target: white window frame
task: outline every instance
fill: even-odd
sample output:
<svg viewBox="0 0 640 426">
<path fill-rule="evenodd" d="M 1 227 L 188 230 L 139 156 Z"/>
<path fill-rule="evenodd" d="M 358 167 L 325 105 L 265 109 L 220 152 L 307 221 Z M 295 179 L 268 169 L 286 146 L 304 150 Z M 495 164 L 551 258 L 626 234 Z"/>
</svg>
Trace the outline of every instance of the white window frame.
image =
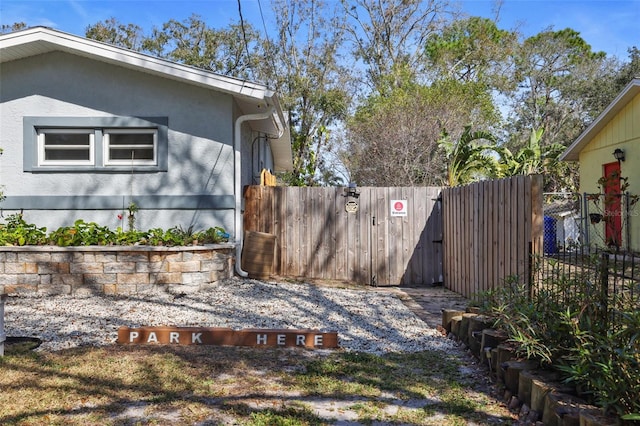
<svg viewBox="0 0 640 426">
<path fill-rule="evenodd" d="M 119 166 L 128 165 L 137 165 L 144 166 L 157 165 L 158 147 L 158 131 L 155 129 L 142 129 L 120 128 L 116 129 L 103 129 L 103 146 L 104 150 L 103 155 L 105 167 L 115 165 Z M 153 158 L 149 160 L 147 159 L 125 159 L 112 159 L 110 153 L 111 155 L 110 134 L 153 134 L 153 142 L 151 147 L 153 150 Z M 149 148 L 149 145 L 125 145 L 126 148 Z M 124 146 L 119 146 L 117 147 L 121 148 Z"/>
<path fill-rule="evenodd" d="M 38 159 L 38 165 L 41 166 L 90 166 L 95 164 L 95 129 L 82 129 L 78 128 L 68 129 L 54 129 L 42 128 L 37 131 Z M 57 145 L 49 147 L 46 144 L 46 134 L 85 134 L 89 136 L 89 143 L 87 147 L 74 145 Z M 89 149 L 89 160 L 46 160 L 46 150 L 84 150 Z"/>
<path fill-rule="evenodd" d="M 23 116 L 23 171 L 33 173 L 72 173 L 76 172 L 107 173 L 129 173 L 134 172 L 147 173 L 168 172 L 169 136 L 168 117 L 139 117 L 123 116 L 77 117 L 51 116 Z M 132 164 L 131 160 L 112 160 L 107 165 L 108 153 L 105 149 L 105 131 L 114 133 L 119 130 L 123 133 L 142 132 L 154 132 L 154 161 L 146 160 L 137 161 Z M 91 144 L 90 161 L 82 161 L 72 160 L 66 161 L 54 160 L 44 161 L 44 136 L 40 137 L 41 133 L 53 132 L 68 133 L 73 131 L 93 133 Z"/>
</svg>

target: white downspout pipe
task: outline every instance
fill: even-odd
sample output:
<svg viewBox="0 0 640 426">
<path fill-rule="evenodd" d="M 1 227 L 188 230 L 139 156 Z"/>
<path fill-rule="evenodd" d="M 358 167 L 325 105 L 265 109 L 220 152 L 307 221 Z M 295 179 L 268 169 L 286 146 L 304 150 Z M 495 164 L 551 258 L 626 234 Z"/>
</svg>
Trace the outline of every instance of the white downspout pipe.
<svg viewBox="0 0 640 426">
<path fill-rule="evenodd" d="M 264 112 L 260 113 L 243 115 L 238 117 L 235 122 L 234 137 L 235 163 L 235 228 L 236 250 L 236 257 L 235 268 L 238 275 L 242 277 L 247 277 L 248 273 L 241 268 L 241 258 L 243 242 L 243 226 L 241 209 L 242 207 L 242 193 L 241 170 L 241 149 L 242 145 L 241 130 L 242 124 L 247 121 L 259 120 L 271 117 L 275 108 L 271 106 Z"/>
</svg>

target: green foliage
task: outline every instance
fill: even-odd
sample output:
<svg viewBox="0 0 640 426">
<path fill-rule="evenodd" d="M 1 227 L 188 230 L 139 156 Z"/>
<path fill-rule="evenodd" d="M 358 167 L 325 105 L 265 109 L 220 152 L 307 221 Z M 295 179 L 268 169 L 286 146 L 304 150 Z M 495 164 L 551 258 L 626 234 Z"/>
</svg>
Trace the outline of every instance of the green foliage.
<svg viewBox="0 0 640 426">
<path fill-rule="evenodd" d="M 219 227 L 212 227 L 200 233 L 199 232 L 198 241 L 203 244 L 215 244 L 224 242 L 228 241 L 229 235 L 223 228 Z"/>
<path fill-rule="evenodd" d="M 543 365 L 552 363 L 554 358 L 553 348 L 548 343 L 548 335 L 554 324 L 554 315 L 552 309 L 546 310 L 540 308 L 532 298 L 527 287 L 518 283 L 518 277 L 511 277 L 505 281 L 504 285 L 495 289 L 477 296 L 484 311 L 496 318 L 496 326 L 507 332 L 510 341 L 515 343 L 517 354 L 531 360 L 537 361 Z"/>
<path fill-rule="evenodd" d="M 496 151 L 495 138 L 491 133 L 483 131 L 471 131 L 471 126 L 466 126 L 459 140 L 453 141 L 445 131 L 439 142 L 440 147 L 444 150 L 447 163 L 447 185 L 454 186 L 466 184 L 483 177 L 494 177 L 497 175 L 498 165 L 496 157 L 492 156 L 491 153 Z M 488 141 L 490 144 L 480 144 L 474 142 L 483 140 Z"/>
<path fill-rule="evenodd" d="M 49 238 L 55 245 L 62 246 L 78 246 L 101 245 L 107 245 L 116 239 L 116 234 L 107 227 L 101 226 L 93 222 L 86 223 L 81 219 L 75 221 L 73 226 L 61 227 L 50 233 Z"/>
<path fill-rule="evenodd" d="M 517 44 L 517 33 L 499 29 L 494 21 L 480 17 L 471 17 L 454 21 L 440 33 L 432 33 L 427 40 L 425 47 L 427 63 L 437 79 L 446 78 L 453 78 L 459 81 L 476 82 L 481 83 L 488 89 L 492 88 L 503 89 L 508 87 L 507 70 Z"/>
<path fill-rule="evenodd" d="M 503 176 L 541 174 L 556 173 L 559 161 L 559 157 L 565 149 L 564 145 L 553 143 L 545 146 L 541 143 L 544 132 L 543 128 L 531 130 L 528 144 L 518 150 L 516 154 L 512 154 L 507 148 L 502 149 L 501 171 Z"/>
<path fill-rule="evenodd" d="M 61 227 L 47 234 L 46 228 L 39 228 L 32 224 L 26 223 L 21 214 L 15 214 L 7 217 L 5 224 L 0 224 L 0 245 L 10 246 L 15 245 L 23 246 L 28 245 L 84 246 L 101 245 L 141 245 L 164 246 L 182 246 L 194 244 L 216 244 L 228 241 L 229 235 L 222 227 L 212 227 L 200 232 L 194 232 L 192 227 L 185 229 L 179 226 L 166 230 L 155 228 L 145 232 L 132 229 L 125 231 L 119 226 L 114 232 L 105 226 L 101 226 L 93 222 L 86 223 L 81 219 L 75 221 L 74 225 Z"/>
<path fill-rule="evenodd" d="M 583 312 L 566 310 L 559 317 L 561 323 L 571 331 L 569 335 L 575 344 L 569 350 L 569 354 L 562 359 L 562 365 L 558 368 L 567 375 L 566 381 L 576 384 L 584 393 L 591 396 L 595 403 L 606 411 L 611 411 L 620 416 L 640 412 L 640 401 L 637 397 L 640 393 L 640 313 L 637 309 L 619 313 L 615 327 L 606 327 L 607 322 L 597 321 Z"/>
<path fill-rule="evenodd" d="M 122 24 L 112 17 L 111 18 L 87 27 L 85 33 L 87 38 L 96 40 L 133 50 L 141 50 L 144 38 L 142 28 L 134 24 Z"/>
<path fill-rule="evenodd" d="M 427 87 L 412 80 L 411 72 L 407 71 L 398 87 L 386 94 L 370 96 L 349 123 L 347 128 L 349 143 L 343 154 L 342 159 L 351 172 L 352 180 L 363 186 L 416 186 L 439 185 L 447 181 L 446 162 L 442 160 L 442 148 L 438 141 L 442 139 L 442 132 L 445 128 L 450 135 L 447 140 L 453 148 L 459 138 L 466 138 L 476 132 L 463 136 L 465 129 L 464 123 L 493 123 L 497 118 L 486 92 L 473 83 L 462 83 L 454 80 L 440 81 Z M 484 166 L 493 167 L 488 155 L 486 164 L 480 165 L 476 162 L 478 174 L 487 171 Z M 486 137 L 494 138 L 485 132 Z"/>
<path fill-rule="evenodd" d="M 2 24 L 0 27 L 0 34 L 3 34 L 22 30 L 27 28 L 27 24 L 24 22 L 17 22 L 10 25 L 6 24 Z"/>
<path fill-rule="evenodd" d="M 128 223 L 129 231 L 134 231 L 135 229 L 135 222 L 136 218 L 135 216 L 138 211 L 139 211 L 139 207 L 133 202 L 131 202 L 127 208 L 128 212 L 127 219 Z"/>
<path fill-rule="evenodd" d="M 532 288 L 519 284 L 517 277 L 510 278 L 502 286 L 475 296 L 476 302 L 484 312 L 496 317 L 496 325 L 508 334 L 510 342 L 515 343 L 517 355 L 559 370 L 566 382 L 574 384 L 584 397 L 604 410 L 619 415 L 633 415 L 640 412 L 640 400 L 636 399 L 640 391 L 640 314 L 637 297 L 637 283 L 630 280 L 620 282 L 616 298 L 611 298 L 601 287 L 603 282 L 609 286 L 608 280 L 602 280 L 603 267 L 607 267 L 607 257 L 593 255 L 586 262 L 580 273 L 573 271 L 571 277 L 566 273 L 563 262 L 550 260 L 549 279 Z"/>
<path fill-rule="evenodd" d="M 9 216 L 5 219 L 6 223 L 4 224 L 0 224 L 0 245 L 10 246 L 39 245 L 44 245 L 47 241 L 46 228 L 39 228 L 32 224 L 29 224 L 24 221 L 22 214 L 14 214 Z"/>
<path fill-rule="evenodd" d="M 148 237 L 148 232 L 140 231 L 132 229 L 125 231 L 120 227 L 118 227 L 115 232 L 115 239 L 114 244 L 119 245 L 128 245 L 143 244 L 147 243 Z"/>
</svg>

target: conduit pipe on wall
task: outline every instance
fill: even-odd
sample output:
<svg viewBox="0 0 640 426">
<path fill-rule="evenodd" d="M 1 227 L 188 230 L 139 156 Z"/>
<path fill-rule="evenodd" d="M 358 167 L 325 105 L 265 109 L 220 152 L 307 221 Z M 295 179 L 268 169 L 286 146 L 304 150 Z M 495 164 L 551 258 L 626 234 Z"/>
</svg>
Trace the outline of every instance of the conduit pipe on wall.
<svg viewBox="0 0 640 426">
<path fill-rule="evenodd" d="M 241 208 L 242 208 L 241 155 L 242 140 L 241 135 L 241 128 L 243 123 L 247 121 L 260 120 L 271 117 L 275 108 L 271 106 L 264 112 L 260 113 L 243 115 L 238 117 L 235 122 L 234 137 L 235 163 L 235 223 L 236 255 L 235 269 L 238 275 L 242 277 L 247 277 L 248 273 L 241 268 L 241 257 L 243 245 L 243 226 Z"/>
</svg>

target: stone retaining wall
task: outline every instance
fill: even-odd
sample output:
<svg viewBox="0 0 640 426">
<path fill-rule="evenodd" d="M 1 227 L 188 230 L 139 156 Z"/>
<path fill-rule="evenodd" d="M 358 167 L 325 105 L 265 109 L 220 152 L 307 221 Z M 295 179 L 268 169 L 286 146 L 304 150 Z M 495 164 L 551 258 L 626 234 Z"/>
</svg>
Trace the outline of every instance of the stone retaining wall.
<svg viewBox="0 0 640 426">
<path fill-rule="evenodd" d="M 26 247 L 0 247 L 0 294 L 36 293 L 41 294 L 133 294 L 158 291 L 166 291 L 174 293 L 192 293 L 218 281 L 233 275 L 234 244 L 217 244 L 219 245 L 182 247 L 114 246 L 62 247 L 50 246 Z"/>
</svg>

